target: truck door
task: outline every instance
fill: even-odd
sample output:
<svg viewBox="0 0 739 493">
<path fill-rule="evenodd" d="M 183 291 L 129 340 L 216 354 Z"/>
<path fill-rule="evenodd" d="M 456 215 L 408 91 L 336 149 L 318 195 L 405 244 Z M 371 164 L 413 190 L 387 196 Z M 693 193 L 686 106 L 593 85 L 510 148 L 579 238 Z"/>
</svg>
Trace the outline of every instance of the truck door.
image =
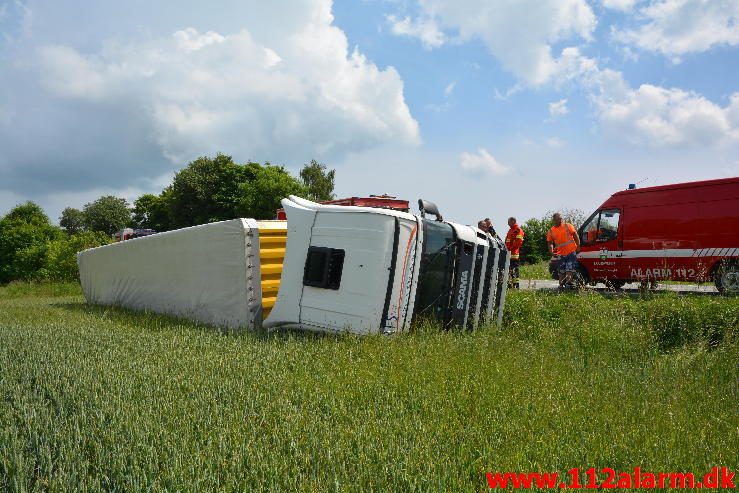
<svg viewBox="0 0 739 493">
<path fill-rule="evenodd" d="M 623 279 L 622 243 L 620 239 L 621 232 L 620 219 L 621 213 L 619 209 L 603 209 L 593 214 L 580 229 L 582 252 L 579 257 L 581 262 L 588 272 L 592 280 L 608 280 Z"/>
</svg>

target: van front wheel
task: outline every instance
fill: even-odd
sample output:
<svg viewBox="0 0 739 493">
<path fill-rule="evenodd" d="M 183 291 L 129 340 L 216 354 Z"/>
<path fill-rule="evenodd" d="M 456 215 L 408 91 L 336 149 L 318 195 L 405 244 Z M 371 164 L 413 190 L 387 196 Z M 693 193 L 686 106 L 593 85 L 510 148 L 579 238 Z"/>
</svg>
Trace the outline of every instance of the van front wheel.
<svg viewBox="0 0 739 493">
<path fill-rule="evenodd" d="M 720 293 L 731 294 L 739 294 L 739 263 L 735 262 L 725 262 L 719 266 L 715 273 L 715 285 Z"/>
<path fill-rule="evenodd" d="M 622 280 L 606 280 L 604 284 L 605 284 L 608 289 L 618 290 L 622 289 L 626 282 Z"/>
</svg>

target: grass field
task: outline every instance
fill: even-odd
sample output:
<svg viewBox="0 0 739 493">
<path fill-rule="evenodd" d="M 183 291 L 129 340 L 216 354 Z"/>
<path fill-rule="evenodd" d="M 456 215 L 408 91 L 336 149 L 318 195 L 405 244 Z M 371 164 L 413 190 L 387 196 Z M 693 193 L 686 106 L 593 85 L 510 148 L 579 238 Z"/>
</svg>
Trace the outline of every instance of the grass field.
<svg viewBox="0 0 739 493">
<path fill-rule="evenodd" d="M 548 269 L 549 261 L 543 261 L 538 263 L 532 264 L 525 264 L 521 265 L 520 270 L 520 279 L 533 279 L 537 280 L 552 279 Z"/>
<path fill-rule="evenodd" d="M 644 298 L 562 295 L 527 292 L 511 292 L 503 330 L 488 326 L 473 333 L 441 331 L 422 325 L 415 333 L 392 337 L 321 336 L 298 334 L 231 334 L 165 317 L 85 305 L 76 286 L 0 288 L 0 491 L 485 491 L 485 471 L 565 471 L 573 467 L 693 471 L 700 474 L 715 464 L 737 469 L 739 398 L 737 387 L 739 298 L 652 295 Z"/>
</svg>

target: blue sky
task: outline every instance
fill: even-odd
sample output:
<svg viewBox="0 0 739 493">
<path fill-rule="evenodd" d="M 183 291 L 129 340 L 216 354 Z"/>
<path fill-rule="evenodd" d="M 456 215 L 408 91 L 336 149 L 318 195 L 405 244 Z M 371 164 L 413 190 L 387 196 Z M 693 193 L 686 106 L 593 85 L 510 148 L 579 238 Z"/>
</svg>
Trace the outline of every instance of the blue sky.
<svg viewBox="0 0 739 493">
<path fill-rule="evenodd" d="M 131 199 L 144 192 L 158 192 L 176 170 L 197 156 L 223 151 L 241 162 L 251 159 L 283 164 L 294 171 L 314 157 L 337 169 L 337 194 L 344 196 L 389 193 L 414 201 L 420 197 L 436 201 L 447 218 L 469 223 L 488 215 L 500 227 L 510 214 L 525 219 L 552 209 L 578 208 L 590 211 L 611 194 L 634 182 L 650 185 L 739 175 L 739 0 L 316 0 L 191 2 L 0 0 L 0 155 L 0 214 L 22 200 L 37 200 L 55 220 L 64 206 L 78 207 L 108 192 Z"/>
</svg>

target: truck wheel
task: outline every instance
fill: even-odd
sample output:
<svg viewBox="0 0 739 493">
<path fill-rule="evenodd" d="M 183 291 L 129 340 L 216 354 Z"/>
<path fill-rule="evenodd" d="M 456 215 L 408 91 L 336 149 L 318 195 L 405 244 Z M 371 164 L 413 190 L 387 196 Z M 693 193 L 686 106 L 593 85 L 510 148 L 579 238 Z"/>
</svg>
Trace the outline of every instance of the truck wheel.
<svg viewBox="0 0 739 493">
<path fill-rule="evenodd" d="M 719 266 L 714 275 L 716 287 L 720 293 L 731 294 L 739 294 L 739 264 L 736 262 L 726 262 Z"/>
</svg>

